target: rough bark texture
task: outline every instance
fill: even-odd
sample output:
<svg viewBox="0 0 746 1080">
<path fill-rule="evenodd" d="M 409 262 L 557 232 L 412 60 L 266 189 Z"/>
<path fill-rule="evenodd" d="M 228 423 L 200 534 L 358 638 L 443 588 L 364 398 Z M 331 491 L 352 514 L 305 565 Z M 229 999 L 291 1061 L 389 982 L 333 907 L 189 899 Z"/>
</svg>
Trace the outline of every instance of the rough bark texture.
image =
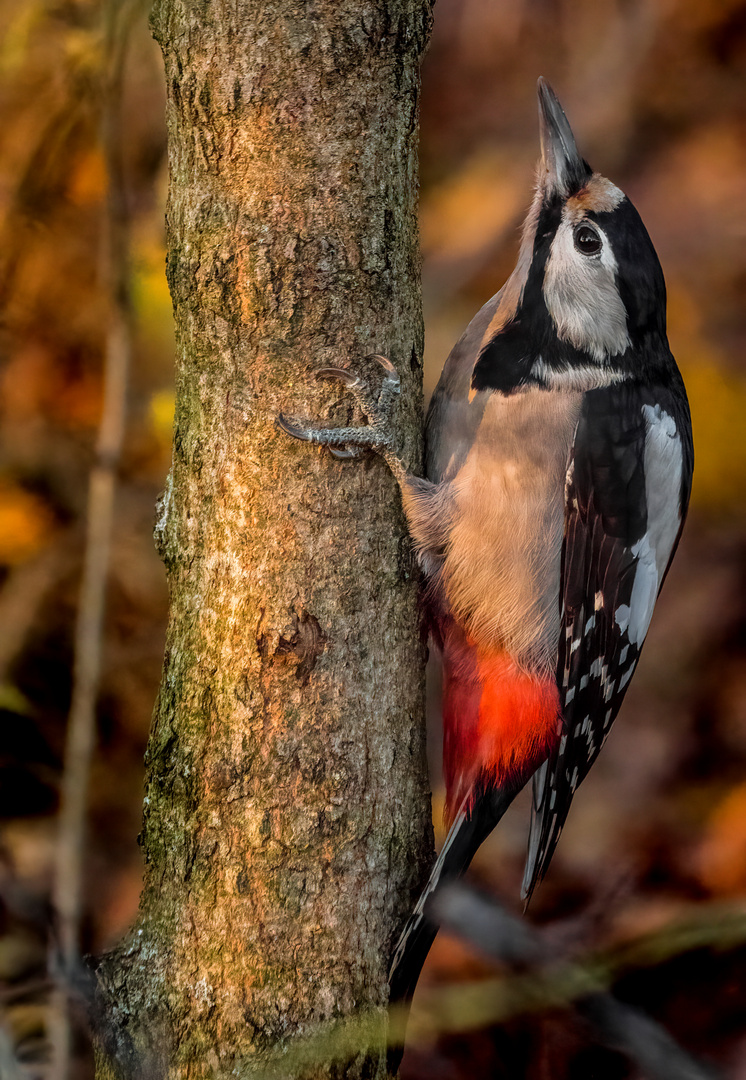
<svg viewBox="0 0 746 1080">
<path fill-rule="evenodd" d="M 385 1006 L 387 963 L 395 937 L 432 856 L 423 723 L 423 650 L 418 631 L 415 570 L 396 485 L 382 460 L 345 463 L 285 437 L 272 423 L 278 412 L 349 423 L 355 410 L 341 389 L 312 380 L 314 369 L 329 363 L 356 366 L 372 351 L 390 356 L 403 378 L 397 426 L 404 458 L 415 470 L 420 464 L 422 334 L 416 216 L 418 66 L 431 24 L 429 4 L 412 0 L 232 0 L 159 0 L 152 21 L 166 61 L 171 174 L 168 214 L 168 270 L 177 327 L 177 409 L 173 465 L 156 530 L 170 579 L 172 607 L 162 684 L 149 746 L 144 844 L 146 873 L 140 920 L 130 939 L 99 966 L 100 1002 L 108 1028 L 108 1058 L 100 1056 L 100 1073 L 163 1070 L 171 1077 L 244 1076 L 299 1034 L 315 1032 L 326 1021 Z M 313 1075 L 384 1076 L 380 1055 L 362 1052 L 351 1063 L 315 1069 Z"/>
</svg>

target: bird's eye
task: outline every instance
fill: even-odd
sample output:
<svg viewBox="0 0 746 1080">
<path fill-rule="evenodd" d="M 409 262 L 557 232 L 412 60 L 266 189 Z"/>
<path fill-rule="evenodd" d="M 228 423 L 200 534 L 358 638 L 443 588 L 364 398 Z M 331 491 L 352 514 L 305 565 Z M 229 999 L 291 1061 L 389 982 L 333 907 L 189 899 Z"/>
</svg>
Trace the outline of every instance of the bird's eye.
<svg viewBox="0 0 746 1080">
<path fill-rule="evenodd" d="M 602 241 L 597 231 L 589 225 L 585 223 L 576 227 L 574 231 L 574 243 L 577 250 L 584 255 L 591 256 L 598 254 L 601 250 L 602 246 Z"/>
</svg>

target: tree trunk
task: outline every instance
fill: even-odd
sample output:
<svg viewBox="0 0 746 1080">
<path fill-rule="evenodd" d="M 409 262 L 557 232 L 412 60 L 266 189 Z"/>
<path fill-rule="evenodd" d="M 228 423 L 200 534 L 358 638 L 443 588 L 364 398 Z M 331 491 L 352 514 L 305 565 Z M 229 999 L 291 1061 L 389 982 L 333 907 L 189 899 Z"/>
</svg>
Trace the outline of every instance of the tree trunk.
<svg viewBox="0 0 746 1080">
<path fill-rule="evenodd" d="M 430 29 L 430 4 L 413 0 L 235 0 L 231 3 L 158 0 L 152 20 L 165 57 L 171 170 L 168 212 L 168 271 L 177 328 L 177 401 L 173 465 L 155 527 L 171 588 L 171 613 L 162 683 L 149 745 L 144 844 L 146 871 L 139 923 L 128 940 L 99 964 L 100 1005 L 108 1032 L 99 1075 L 133 1071 L 188 1078 L 249 1075 L 286 1050 L 282 1075 L 384 1076 L 381 1051 L 361 1046 L 345 1065 L 293 1066 L 293 1036 L 314 1034 L 329 1021 L 361 1013 L 381 1019 L 387 998 L 387 965 L 395 938 L 431 860 L 430 812 L 424 751 L 423 658 L 416 608 L 416 574 L 396 484 L 381 459 L 346 462 L 286 438 L 272 423 L 279 412 L 349 424 L 354 408 L 342 390 L 313 380 L 314 369 L 328 364 L 356 366 L 373 351 L 391 357 L 402 378 L 402 399 L 396 425 L 404 460 L 420 467 L 422 331 L 416 218 L 419 61 Z"/>
</svg>

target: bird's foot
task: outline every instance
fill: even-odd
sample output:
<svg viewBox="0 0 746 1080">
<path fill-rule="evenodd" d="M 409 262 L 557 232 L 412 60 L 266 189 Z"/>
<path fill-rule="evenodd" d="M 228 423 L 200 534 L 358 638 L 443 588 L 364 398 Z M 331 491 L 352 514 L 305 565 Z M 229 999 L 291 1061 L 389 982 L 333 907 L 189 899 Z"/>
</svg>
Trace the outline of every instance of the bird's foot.
<svg viewBox="0 0 746 1080">
<path fill-rule="evenodd" d="M 389 421 L 394 402 L 400 393 L 400 381 L 396 369 L 388 359 L 378 354 L 370 358 L 376 361 L 383 370 L 384 374 L 378 393 L 374 395 L 363 380 L 346 369 L 335 367 L 321 368 L 316 373 L 316 378 L 341 382 L 351 391 L 368 422 L 366 426 L 330 429 L 310 427 L 289 421 L 282 413 L 276 419 L 277 426 L 291 437 L 327 448 L 333 456 L 339 459 L 359 458 L 365 451 L 375 451 L 383 456 L 400 485 L 406 477 L 406 469 L 395 452 L 393 441 L 389 431 Z"/>
</svg>

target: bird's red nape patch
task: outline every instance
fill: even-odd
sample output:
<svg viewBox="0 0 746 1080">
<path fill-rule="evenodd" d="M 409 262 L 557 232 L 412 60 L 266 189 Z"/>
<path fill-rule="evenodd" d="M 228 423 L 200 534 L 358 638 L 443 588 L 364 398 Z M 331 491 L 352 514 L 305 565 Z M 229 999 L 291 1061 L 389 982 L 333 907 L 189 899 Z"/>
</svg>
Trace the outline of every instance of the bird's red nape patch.
<svg viewBox="0 0 746 1080">
<path fill-rule="evenodd" d="M 484 653 L 458 633 L 446 635 L 443 652 L 444 670 L 443 703 L 444 740 L 444 769 L 446 784 L 446 819 L 449 824 L 465 800 L 470 808 L 479 792 L 499 785 L 507 780 L 526 781 L 546 757 L 559 737 L 560 704 L 556 682 L 552 677 L 540 678 L 523 672 L 506 652 Z"/>
</svg>

